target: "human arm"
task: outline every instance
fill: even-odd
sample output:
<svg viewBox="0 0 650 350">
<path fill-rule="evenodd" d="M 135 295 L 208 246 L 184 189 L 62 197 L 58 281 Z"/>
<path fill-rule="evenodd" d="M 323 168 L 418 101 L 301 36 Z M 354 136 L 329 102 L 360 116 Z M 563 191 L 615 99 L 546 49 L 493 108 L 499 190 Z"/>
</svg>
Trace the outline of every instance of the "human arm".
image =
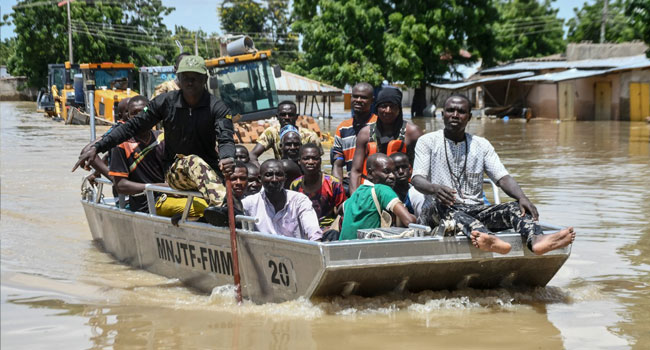
<svg viewBox="0 0 650 350">
<path fill-rule="evenodd" d="M 259 157 L 274 144 L 275 140 L 273 127 L 269 127 L 260 135 L 256 142 L 257 142 L 253 149 L 249 153 L 250 158 L 250 162 L 255 165 L 259 168 L 260 166 L 259 161 Z"/>
<path fill-rule="evenodd" d="M 322 238 L 322 230 L 319 225 L 319 221 L 316 213 L 311 202 L 307 196 L 303 195 L 298 199 L 300 202 L 300 210 L 298 216 L 300 227 L 307 236 L 310 241 L 320 241 Z"/>
<path fill-rule="evenodd" d="M 264 146 L 259 143 L 258 142 L 250 152 L 249 154 L 250 158 L 250 162 L 255 165 L 259 168 L 260 165 L 258 159 L 266 150 Z"/>
<path fill-rule="evenodd" d="M 538 212 L 535 206 L 527 197 L 516 181 L 509 175 L 505 175 L 500 179 L 498 180 L 497 185 L 507 194 L 518 201 L 522 216 L 526 215 L 527 212 L 532 216 L 534 220 L 538 220 L 539 218 Z"/>
<path fill-rule="evenodd" d="M 403 203 L 399 202 L 393 205 L 392 211 L 399 220 L 403 226 L 404 227 L 408 227 L 410 223 L 415 223 L 416 221 L 416 217 L 412 214 L 409 213 L 408 210 Z"/>
<path fill-rule="evenodd" d="M 80 166 L 87 168 L 89 162 L 93 160 L 97 154 L 108 151 L 112 148 L 125 141 L 139 132 L 150 129 L 162 119 L 162 112 L 164 105 L 165 98 L 153 99 L 142 112 L 127 122 L 116 127 L 107 135 L 104 135 L 98 142 L 91 142 L 91 147 L 85 146 L 83 151 L 79 157 L 79 159 L 72 169 L 73 172 Z"/>
<path fill-rule="evenodd" d="M 89 165 L 96 170 L 100 174 L 108 179 L 112 179 L 109 175 L 109 169 L 107 163 L 107 161 L 108 155 L 106 155 L 102 158 L 101 159 L 98 155 L 90 161 Z"/>
<path fill-rule="evenodd" d="M 413 173 L 411 183 L 418 191 L 426 195 L 433 195 L 442 203 L 446 205 L 452 205 L 455 201 L 455 195 L 456 191 L 448 187 L 431 183 L 428 179 L 430 175 L 431 161 L 433 150 L 433 148 L 429 134 L 417 142 L 415 148 L 415 158 L 413 166 Z"/>
<path fill-rule="evenodd" d="M 446 205 L 453 205 L 455 201 L 455 197 L 456 191 L 451 188 L 441 185 L 434 184 L 428 181 L 421 175 L 416 175 L 411 179 L 411 184 L 421 193 L 429 195 L 433 195 L 437 200 Z"/>
<path fill-rule="evenodd" d="M 113 176 L 114 185 L 118 193 L 128 195 L 133 195 L 138 194 L 144 192 L 146 187 L 147 183 L 140 183 L 132 181 L 125 177 L 119 176 Z M 167 187 L 168 185 L 165 183 L 154 183 L 154 185 Z"/>
<path fill-rule="evenodd" d="M 332 165 L 332 175 L 341 181 L 343 178 L 343 174 L 344 156 L 342 148 L 342 140 L 340 136 L 341 135 L 338 127 L 334 139 L 333 145 L 330 151 L 330 162 Z"/>
<path fill-rule="evenodd" d="M 233 134 L 234 136 L 234 127 L 231 113 L 227 106 L 222 102 L 214 105 L 213 108 L 214 124 L 217 141 L 217 152 L 220 158 L 219 165 L 220 169 L 226 177 L 230 177 L 234 170 L 234 163 L 235 150 Z"/>
<path fill-rule="evenodd" d="M 349 190 L 350 196 L 356 190 L 359 185 L 363 171 L 363 164 L 365 160 L 366 156 L 366 146 L 369 140 L 369 126 L 364 126 L 357 135 L 355 152 L 353 158 L 351 176 L 350 174 Z"/>
</svg>

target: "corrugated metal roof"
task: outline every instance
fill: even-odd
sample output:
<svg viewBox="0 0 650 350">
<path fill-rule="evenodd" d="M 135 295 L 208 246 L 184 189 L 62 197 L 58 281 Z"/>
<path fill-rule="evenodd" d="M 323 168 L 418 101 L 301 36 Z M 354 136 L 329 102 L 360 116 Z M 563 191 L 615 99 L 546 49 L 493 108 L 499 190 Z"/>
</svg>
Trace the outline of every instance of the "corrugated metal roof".
<svg viewBox="0 0 650 350">
<path fill-rule="evenodd" d="M 497 73 L 517 71 L 529 71 L 555 69 L 569 69 L 573 68 L 586 69 L 599 69 L 613 68 L 625 65 L 631 65 L 648 61 L 648 58 L 644 55 L 635 55 L 637 56 L 620 57 L 616 57 L 604 59 L 595 59 L 572 61 L 559 61 L 537 62 L 517 62 L 505 65 L 485 69 L 480 72 L 481 74 L 490 73 Z"/>
<path fill-rule="evenodd" d="M 588 77 L 595 76 L 603 74 L 607 72 L 607 70 L 585 70 L 571 69 L 565 71 L 554 73 L 549 73 L 526 78 L 519 79 L 519 81 L 524 82 L 546 82 L 553 83 L 561 81 L 569 80 Z"/>
<path fill-rule="evenodd" d="M 586 70 L 572 69 L 555 73 L 549 73 L 526 78 L 518 79 L 522 82 L 546 82 L 553 83 L 563 81 L 595 76 L 608 74 L 626 70 L 650 68 L 650 59 L 646 58 L 645 60 L 636 61 L 630 64 L 625 64 L 614 68 L 602 70 Z"/>
<path fill-rule="evenodd" d="M 511 80 L 533 76 L 535 74 L 532 72 L 523 72 L 519 73 L 504 75 L 489 77 L 482 78 L 482 79 L 464 82 L 459 83 L 443 84 L 431 84 L 431 86 L 442 89 L 450 90 L 454 90 L 467 89 L 487 83 L 500 81 Z"/>
<path fill-rule="evenodd" d="M 298 94 L 303 95 L 342 95 L 342 90 L 333 86 L 292 73 L 283 70 L 281 78 L 275 78 L 276 89 L 278 90 L 278 94 L 283 95 L 294 95 Z"/>
</svg>

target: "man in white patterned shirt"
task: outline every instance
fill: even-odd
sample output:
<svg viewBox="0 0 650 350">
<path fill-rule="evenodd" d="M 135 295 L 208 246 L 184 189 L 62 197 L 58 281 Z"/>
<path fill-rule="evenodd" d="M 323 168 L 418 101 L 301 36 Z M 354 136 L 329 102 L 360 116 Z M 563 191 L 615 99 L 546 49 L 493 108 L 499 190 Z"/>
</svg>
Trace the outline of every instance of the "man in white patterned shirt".
<svg viewBox="0 0 650 350">
<path fill-rule="evenodd" d="M 444 129 L 424 135 L 417 141 L 412 179 L 412 183 L 417 190 L 427 195 L 418 221 L 440 229 L 454 232 L 461 232 L 471 239 L 473 245 L 481 250 L 506 254 L 511 250 L 510 244 L 498 238 L 490 231 L 499 231 L 511 228 L 526 238 L 528 248 L 538 255 L 570 245 L 576 237 L 572 227 L 553 234 L 544 235 L 538 222 L 538 211 L 504 167 L 490 142 L 483 138 L 465 132 L 466 127 L 471 118 L 471 103 L 465 96 L 453 95 L 445 101 L 443 115 Z M 484 173 L 510 196 L 518 201 L 489 206 L 483 204 L 482 195 L 483 177 Z M 445 221 L 454 225 L 444 225 Z"/>
</svg>

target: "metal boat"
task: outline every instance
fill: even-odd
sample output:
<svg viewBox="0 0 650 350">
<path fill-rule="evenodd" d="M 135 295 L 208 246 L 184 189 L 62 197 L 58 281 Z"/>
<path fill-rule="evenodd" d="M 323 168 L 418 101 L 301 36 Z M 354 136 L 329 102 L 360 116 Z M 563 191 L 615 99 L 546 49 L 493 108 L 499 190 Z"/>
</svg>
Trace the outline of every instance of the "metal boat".
<svg viewBox="0 0 650 350">
<path fill-rule="evenodd" d="M 479 251 L 465 236 L 443 237 L 423 235 L 422 227 L 414 226 L 418 234 L 412 238 L 371 240 L 367 239 L 332 242 L 316 242 L 263 233 L 255 231 L 255 217 L 237 216 L 243 228 L 237 230 L 237 239 L 242 292 L 243 297 L 256 303 L 282 302 L 302 297 L 309 298 L 339 295 L 353 295 L 372 296 L 386 293 L 467 288 L 488 288 L 518 286 L 545 286 L 551 279 L 570 255 L 570 246 L 539 256 L 535 255 L 527 248 L 520 235 L 511 231 L 499 232 L 499 237 L 513 245 L 510 253 L 503 255 Z M 91 186 L 84 180 L 81 200 L 93 238 L 109 253 L 122 262 L 169 278 L 175 278 L 196 289 L 209 293 L 217 286 L 233 284 L 233 269 L 229 229 L 188 220 L 189 205 L 185 210 L 178 226 L 171 225 L 171 218 L 126 210 L 116 203 L 124 202 L 102 196 L 103 186 L 111 182 L 100 179 L 97 187 Z M 148 200 L 150 213 L 155 213 L 153 191 L 188 196 L 188 204 L 193 197 L 201 195 L 197 192 L 178 191 L 165 187 L 147 185 L 145 190 Z M 562 229 L 551 225 L 542 225 L 545 232 Z"/>
</svg>

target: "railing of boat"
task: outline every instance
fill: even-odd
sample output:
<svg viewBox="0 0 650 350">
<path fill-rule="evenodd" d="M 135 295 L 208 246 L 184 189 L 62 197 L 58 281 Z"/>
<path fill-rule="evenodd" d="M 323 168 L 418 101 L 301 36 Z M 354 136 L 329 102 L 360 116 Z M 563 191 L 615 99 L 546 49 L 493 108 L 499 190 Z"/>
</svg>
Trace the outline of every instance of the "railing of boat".
<svg viewBox="0 0 650 350">
<path fill-rule="evenodd" d="M 202 198 L 201 192 L 195 191 L 181 191 L 170 188 L 151 184 L 146 184 L 144 193 L 147 197 L 149 213 L 155 213 L 155 198 L 153 192 L 158 192 L 170 194 L 178 196 L 186 196 L 188 199 L 180 221 L 186 221 L 191 207 L 192 202 L 194 197 Z M 110 180 L 102 178 L 96 178 L 97 187 L 96 189 L 92 186 L 88 186 L 88 180 L 91 175 L 87 175 L 82 182 L 81 189 L 82 199 L 96 203 L 101 203 L 103 198 L 103 185 L 107 185 L 114 186 Z M 236 220 L 242 223 L 242 228 L 247 231 L 255 231 L 255 225 L 259 220 L 254 217 L 242 215 L 237 215 Z M 421 237 L 430 233 L 432 229 L 427 226 L 415 224 L 410 224 L 409 228 L 415 231 L 415 237 Z M 494 204 L 501 204 L 498 186 L 492 180 L 485 178 L 483 184 L 490 184 L 492 189 Z M 539 222 L 544 230 L 559 230 L 564 228 L 562 226 Z M 126 204 L 125 201 L 126 195 L 119 194 L 118 205 L 120 209 L 124 209 Z"/>
<path fill-rule="evenodd" d="M 149 213 L 155 214 L 156 213 L 154 192 L 166 193 L 176 196 L 187 197 L 187 202 L 181 217 L 182 222 L 187 220 L 192 204 L 194 197 L 203 198 L 201 193 L 197 191 L 184 191 L 173 189 L 168 187 L 151 184 L 146 184 L 143 194 L 146 195 Z M 82 198 L 95 203 L 101 203 L 103 198 L 103 186 L 107 185 L 114 186 L 110 180 L 102 178 L 96 178 L 97 188 L 95 189 L 91 186 L 87 186 L 89 175 L 82 182 Z M 249 231 L 254 231 L 256 225 L 259 221 L 257 218 L 243 215 L 237 215 L 236 220 L 242 223 L 242 229 Z M 117 204 L 120 209 L 125 209 L 126 201 L 126 196 L 120 193 Z"/>
</svg>

